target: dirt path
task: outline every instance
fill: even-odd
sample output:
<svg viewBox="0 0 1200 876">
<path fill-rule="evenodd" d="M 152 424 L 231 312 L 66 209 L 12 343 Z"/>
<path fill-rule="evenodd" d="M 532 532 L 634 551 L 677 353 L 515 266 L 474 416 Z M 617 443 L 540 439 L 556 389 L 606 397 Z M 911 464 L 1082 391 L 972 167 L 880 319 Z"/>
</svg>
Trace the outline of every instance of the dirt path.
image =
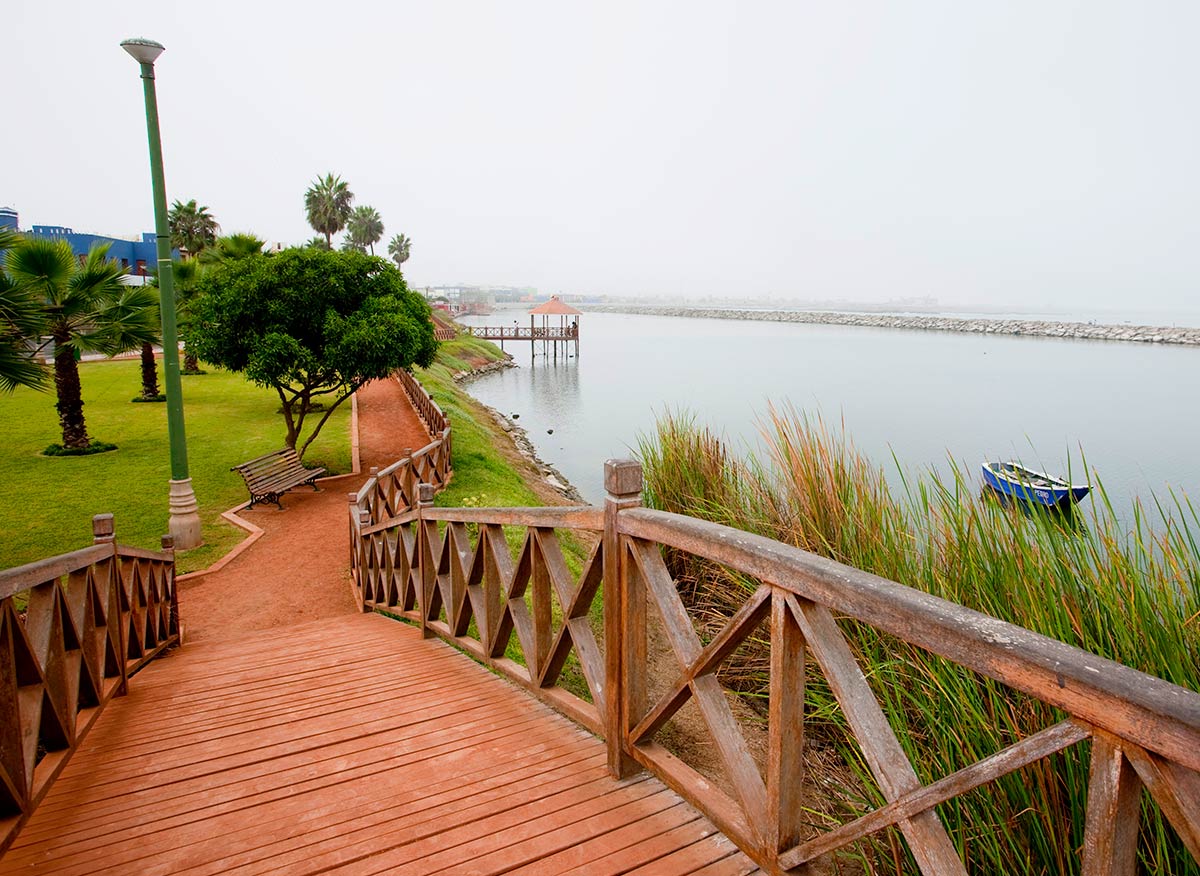
<svg viewBox="0 0 1200 876">
<path fill-rule="evenodd" d="M 416 450 L 428 443 L 429 435 L 398 383 L 390 379 L 369 384 L 358 392 L 361 474 L 321 481 L 321 492 L 315 493 L 303 486 L 284 495 L 282 513 L 272 505 L 258 506 L 239 515 L 263 529 L 264 535 L 220 571 L 179 584 L 179 600 L 187 641 L 231 639 L 249 631 L 286 626 L 354 612 L 348 575 L 347 493 L 358 490 L 371 466 L 384 466 L 398 459 L 405 448 Z"/>
</svg>

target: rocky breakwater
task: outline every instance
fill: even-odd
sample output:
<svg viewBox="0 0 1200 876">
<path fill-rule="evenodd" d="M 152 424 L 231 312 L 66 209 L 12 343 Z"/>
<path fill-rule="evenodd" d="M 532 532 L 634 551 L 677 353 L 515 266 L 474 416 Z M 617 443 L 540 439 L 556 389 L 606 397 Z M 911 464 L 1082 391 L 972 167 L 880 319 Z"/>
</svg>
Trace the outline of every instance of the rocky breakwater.
<svg viewBox="0 0 1200 876">
<path fill-rule="evenodd" d="M 664 316 L 745 320 L 843 326 L 1043 337 L 1188 345 L 1200 345 L 1200 328 L 1167 326 L 1115 325 L 1074 322 L 944 317 L 940 316 L 872 314 L 822 311 L 769 311 L 676 307 L 604 305 L 586 308 L 595 312 L 614 312 Z"/>
</svg>

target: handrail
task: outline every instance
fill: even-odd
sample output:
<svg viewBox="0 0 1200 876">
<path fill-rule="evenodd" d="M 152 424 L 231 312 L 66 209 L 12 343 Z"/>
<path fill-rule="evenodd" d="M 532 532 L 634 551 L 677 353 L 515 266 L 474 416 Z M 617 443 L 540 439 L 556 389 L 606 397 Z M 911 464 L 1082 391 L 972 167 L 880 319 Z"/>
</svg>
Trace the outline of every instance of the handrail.
<svg viewBox="0 0 1200 876">
<path fill-rule="evenodd" d="M 99 544 L 57 556 L 39 560 L 0 571 L 0 600 L 6 599 L 39 583 L 77 571 L 111 555 L 113 549 L 104 545 Z"/>
<path fill-rule="evenodd" d="M 1084 872 L 1131 872 L 1137 844 L 1119 839 L 1136 835 L 1139 789 L 1146 788 L 1194 858 L 1200 861 L 1200 694 L 942 599 L 766 538 L 694 518 L 640 508 L 641 472 L 637 463 L 609 461 L 604 475 L 608 497 L 603 508 L 433 508 L 434 484 L 417 485 L 417 505 L 394 517 L 354 527 L 353 568 L 362 607 L 399 614 L 472 655 L 607 740 L 610 770 L 619 777 L 647 768 L 697 807 L 770 873 L 788 871 L 891 825 L 899 828 L 923 874 L 966 873 L 955 847 L 933 808 L 1087 739 L 1092 761 L 1083 848 Z M 859 668 L 835 612 L 923 649 L 1067 712 L 1067 719 L 925 786 L 919 779 Z M 885 806 L 815 837 L 806 834 L 802 787 L 805 654 L 823 673 L 886 800 Z M 715 677 L 719 667 L 763 623 L 770 631 L 768 755 L 764 780 Z M 717 564 L 759 584 L 711 642 L 700 641 L 663 553 L 680 552 Z M 733 788 L 730 796 L 655 742 L 655 735 L 689 698 L 697 704 Z M 647 612 L 653 606 L 680 671 L 654 703 L 646 684 Z M 558 533 L 584 537 L 603 533 L 576 575 L 568 571 Z M 605 648 L 602 656 L 588 619 L 595 599 L 602 599 Z M 564 687 L 563 670 L 572 654 L 584 683 Z M 515 559 L 505 535 L 505 527 L 526 529 Z"/>
<path fill-rule="evenodd" d="M 131 676 L 164 650 L 180 643 L 174 555 L 169 535 L 161 552 L 115 544 L 111 513 L 93 517 L 93 546 L 0 572 L 0 666 L 12 667 L 0 673 L 0 735 L 7 749 L 0 761 L 0 855 L 6 850 L 112 697 L 125 694 Z M 18 610 L 15 597 L 27 595 L 23 612 Z"/>
<path fill-rule="evenodd" d="M 932 595 L 776 541 L 708 521 L 651 509 L 633 509 L 620 516 L 619 533 L 674 548 L 745 574 L 854 619 L 1040 699 L 1092 724 L 1172 759 L 1190 769 L 1200 771 L 1200 695 L 1105 658 Z"/>
</svg>

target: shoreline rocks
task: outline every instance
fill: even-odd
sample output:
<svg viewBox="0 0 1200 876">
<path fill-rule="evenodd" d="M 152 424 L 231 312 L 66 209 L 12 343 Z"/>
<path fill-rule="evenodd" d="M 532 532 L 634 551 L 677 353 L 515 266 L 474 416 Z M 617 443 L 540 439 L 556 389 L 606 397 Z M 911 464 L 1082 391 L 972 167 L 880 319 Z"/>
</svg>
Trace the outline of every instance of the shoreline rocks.
<svg viewBox="0 0 1200 876">
<path fill-rule="evenodd" d="M 662 316 L 798 323 L 805 324 L 1022 336 L 1200 346 L 1200 327 L 1125 325 L 1009 319 L 990 319 L 932 316 L 867 314 L 818 311 L 768 311 L 640 305 L 593 305 L 586 307 L 588 311 Z"/>
</svg>

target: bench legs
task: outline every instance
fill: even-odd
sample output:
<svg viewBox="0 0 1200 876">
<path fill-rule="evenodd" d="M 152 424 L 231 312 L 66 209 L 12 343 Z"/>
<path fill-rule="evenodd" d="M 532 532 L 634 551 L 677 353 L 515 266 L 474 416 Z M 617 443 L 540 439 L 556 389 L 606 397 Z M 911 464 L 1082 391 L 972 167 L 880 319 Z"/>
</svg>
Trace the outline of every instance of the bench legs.
<svg viewBox="0 0 1200 876">
<path fill-rule="evenodd" d="M 274 503 L 278 510 L 283 510 L 280 501 L 280 493 L 266 493 L 268 494 L 252 495 L 250 503 L 247 510 L 251 510 L 257 504 Z"/>
</svg>

